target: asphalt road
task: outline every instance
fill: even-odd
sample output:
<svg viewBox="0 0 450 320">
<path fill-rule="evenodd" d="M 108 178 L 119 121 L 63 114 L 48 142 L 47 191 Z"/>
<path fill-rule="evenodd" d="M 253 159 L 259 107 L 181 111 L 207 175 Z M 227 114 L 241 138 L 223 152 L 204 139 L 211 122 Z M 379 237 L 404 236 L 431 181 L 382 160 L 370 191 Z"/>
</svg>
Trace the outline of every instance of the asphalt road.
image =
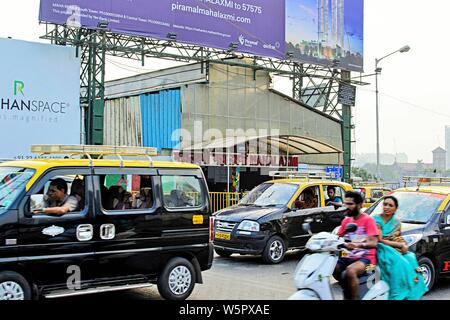
<svg viewBox="0 0 450 320">
<path fill-rule="evenodd" d="M 297 264 L 302 255 L 300 252 L 292 252 L 287 254 L 285 261 L 277 265 L 267 265 L 262 263 L 261 258 L 257 257 L 234 255 L 230 258 L 215 257 L 212 269 L 203 273 L 204 284 L 196 286 L 189 300 L 286 300 L 295 290 L 293 279 L 293 274 Z M 150 288 L 108 293 L 77 297 L 64 298 L 64 300 L 79 300 L 101 298 L 99 299 L 142 300 L 161 300 L 157 288 L 155 286 Z M 426 300 L 450 300 L 450 279 L 442 279 L 433 290 L 422 299 Z M 342 299 L 342 295 L 338 286 L 334 283 L 333 290 L 337 299 Z"/>
</svg>

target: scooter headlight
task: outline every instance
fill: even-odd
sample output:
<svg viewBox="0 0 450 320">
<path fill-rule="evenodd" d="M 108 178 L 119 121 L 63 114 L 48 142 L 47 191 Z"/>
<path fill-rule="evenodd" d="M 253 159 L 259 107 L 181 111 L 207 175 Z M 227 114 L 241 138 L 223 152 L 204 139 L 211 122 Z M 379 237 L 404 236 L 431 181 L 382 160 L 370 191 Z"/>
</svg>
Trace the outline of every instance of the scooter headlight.
<svg viewBox="0 0 450 320">
<path fill-rule="evenodd" d="M 339 226 L 335 228 L 332 232 L 333 235 L 337 235 L 340 228 L 340 226 Z"/>
</svg>

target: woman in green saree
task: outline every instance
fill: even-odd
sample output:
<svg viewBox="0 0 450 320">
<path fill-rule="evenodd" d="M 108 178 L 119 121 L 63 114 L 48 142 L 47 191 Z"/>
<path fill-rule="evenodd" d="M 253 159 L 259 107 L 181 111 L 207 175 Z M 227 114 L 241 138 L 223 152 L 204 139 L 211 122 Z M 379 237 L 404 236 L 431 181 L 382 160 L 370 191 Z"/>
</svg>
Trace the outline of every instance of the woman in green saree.
<svg viewBox="0 0 450 320">
<path fill-rule="evenodd" d="M 398 208 L 398 200 L 394 197 L 388 196 L 384 198 L 383 209 L 383 213 L 374 217 L 380 232 L 379 241 L 377 248 L 377 258 L 378 264 L 381 270 L 381 278 L 389 284 L 390 288 L 389 300 L 419 300 L 428 290 L 422 277 L 416 257 L 413 253 L 409 251 L 401 235 L 401 223 L 395 218 L 395 214 Z"/>
</svg>

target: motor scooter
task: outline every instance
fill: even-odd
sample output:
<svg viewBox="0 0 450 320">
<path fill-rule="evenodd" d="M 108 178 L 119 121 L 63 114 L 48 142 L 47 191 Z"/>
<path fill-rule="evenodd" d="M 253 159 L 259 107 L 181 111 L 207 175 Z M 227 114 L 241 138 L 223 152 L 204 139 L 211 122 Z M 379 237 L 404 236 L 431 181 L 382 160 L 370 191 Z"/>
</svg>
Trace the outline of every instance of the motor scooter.
<svg viewBox="0 0 450 320">
<path fill-rule="evenodd" d="M 312 252 L 312 254 L 305 255 L 298 265 L 295 271 L 295 284 L 298 291 L 288 298 L 291 300 L 335 300 L 330 283 L 334 271 L 339 258 L 345 250 L 345 245 L 349 240 L 332 233 L 322 232 L 312 236 L 306 245 L 306 249 Z M 365 274 L 359 277 L 359 291 L 361 300 L 388 300 L 389 294 L 389 287 L 387 283 L 381 280 L 381 275 L 379 267 L 374 267 L 367 270 Z M 358 227 L 354 224 L 348 224 L 345 230 L 345 234 L 355 232 Z M 311 228 L 309 223 L 305 223 L 302 228 L 311 235 Z M 344 287 L 344 296 L 346 291 Z"/>
</svg>

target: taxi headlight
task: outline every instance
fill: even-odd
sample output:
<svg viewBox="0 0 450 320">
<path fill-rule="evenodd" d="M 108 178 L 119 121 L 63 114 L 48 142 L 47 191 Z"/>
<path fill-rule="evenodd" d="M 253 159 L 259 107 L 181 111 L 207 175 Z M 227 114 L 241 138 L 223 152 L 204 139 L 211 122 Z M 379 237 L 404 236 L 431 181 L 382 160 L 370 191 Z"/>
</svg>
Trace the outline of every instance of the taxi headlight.
<svg viewBox="0 0 450 320">
<path fill-rule="evenodd" d="M 260 226 L 258 222 L 245 220 L 241 222 L 238 227 L 238 230 L 248 231 L 255 232 L 259 232 L 260 230 Z"/>
</svg>

